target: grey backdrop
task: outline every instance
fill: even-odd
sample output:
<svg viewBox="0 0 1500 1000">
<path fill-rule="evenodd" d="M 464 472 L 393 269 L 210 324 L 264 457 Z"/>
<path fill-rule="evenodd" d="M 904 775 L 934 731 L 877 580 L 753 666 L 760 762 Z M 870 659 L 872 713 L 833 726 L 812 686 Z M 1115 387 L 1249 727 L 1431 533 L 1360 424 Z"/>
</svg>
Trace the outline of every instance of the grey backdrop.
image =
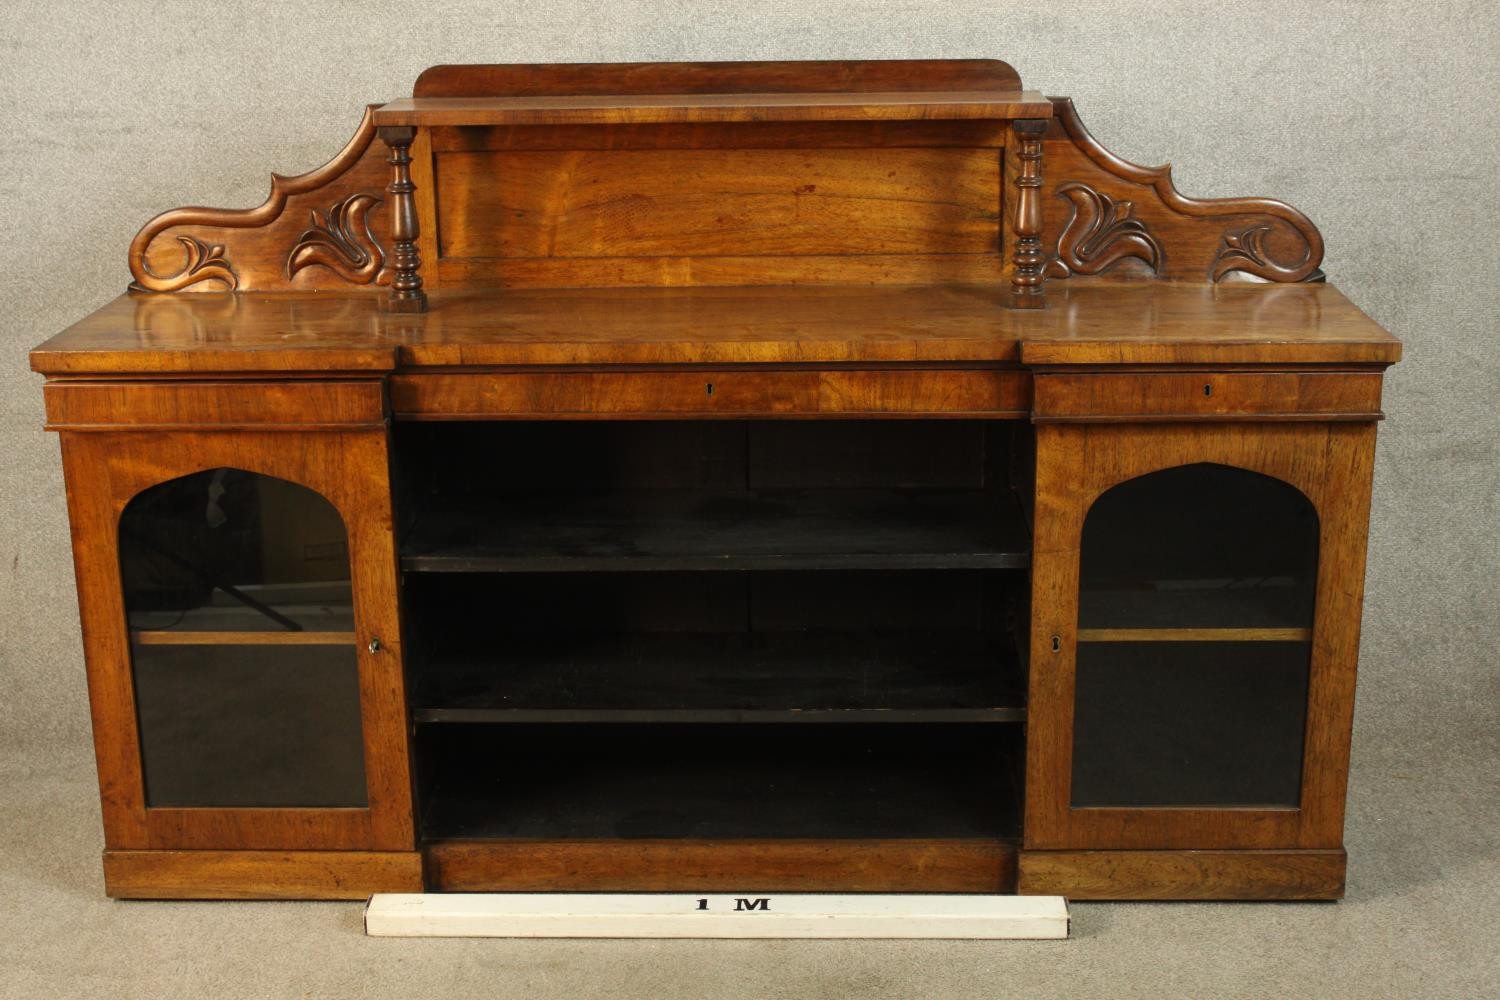
<svg viewBox="0 0 1500 1000">
<path fill-rule="evenodd" d="M 1500 399 L 1495 280 L 1500 213 L 1500 10 L 1494 2 L 1201 5 L 1133 0 L 1073 0 L 1060 4 L 984 2 L 556 2 L 116 3 L 15 0 L 0 13 L 0 220 L 0 370 L 5 474 L 0 489 L 0 995 L 351 995 L 359 992 L 563 996 L 609 987 L 619 995 L 1266 995 L 1496 995 L 1497 855 L 1497 613 Z M 102 899 L 97 853 L 102 848 L 57 440 L 42 432 L 41 379 L 27 371 L 28 349 L 124 290 L 128 241 L 150 215 L 183 204 L 248 207 L 262 202 L 272 170 L 292 175 L 324 163 L 351 134 L 363 103 L 405 95 L 419 70 L 435 62 L 927 57 L 1007 58 L 1031 87 L 1074 96 L 1088 126 L 1114 152 L 1143 164 L 1172 160 L 1180 189 L 1193 196 L 1276 195 L 1302 208 L 1325 232 L 1329 278 L 1406 342 L 1406 360 L 1390 372 L 1377 469 L 1347 842 L 1351 855 L 1349 899 L 1338 905 L 1077 906 L 1076 939 L 1067 944 L 374 942 L 359 937 L 359 907 L 333 904 L 113 904 Z"/>
</svg>

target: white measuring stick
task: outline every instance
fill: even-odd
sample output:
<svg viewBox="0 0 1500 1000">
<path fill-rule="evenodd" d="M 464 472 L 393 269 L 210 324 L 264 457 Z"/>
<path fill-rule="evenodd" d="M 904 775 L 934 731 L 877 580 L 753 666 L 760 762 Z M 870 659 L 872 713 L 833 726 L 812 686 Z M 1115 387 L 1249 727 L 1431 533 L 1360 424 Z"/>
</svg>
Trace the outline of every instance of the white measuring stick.
<svg viewBox="0 0 1500 1000">
<path fill-rule="evenodd" d="M 447 894 L 423 894 L 377 894 L 370 899 L 365 916 L 366 933 L 372 936 L 440 937 L 609 938 L 898 938 L 927 939 L 1065 939 L 1069 933 L 1067 902 L 1060 896 L 805 894 L 752 893 L 716 894 Z"/>
</svg>

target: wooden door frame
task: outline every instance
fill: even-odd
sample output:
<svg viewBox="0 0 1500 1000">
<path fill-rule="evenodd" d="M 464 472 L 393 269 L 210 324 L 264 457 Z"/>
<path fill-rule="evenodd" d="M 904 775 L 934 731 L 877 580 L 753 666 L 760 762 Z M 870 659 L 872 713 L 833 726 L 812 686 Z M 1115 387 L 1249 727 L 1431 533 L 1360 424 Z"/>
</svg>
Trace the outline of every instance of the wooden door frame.
<svg viewBox="0 0 1500 1000">
<path fill-rule="evenodd" d="M 415 846 L 405 698 L 397 598 L 398 579 L 390 494 L 387 431 L 383 429 L 316 431 L 62 431 L 61 437 L 106 843 L 109 849 L 411 850 Z M 348 808 L 150 808 L 146 804 L 129 641 L 118 551 L 118 520 L 129 501 L 150 486 L 221 466 L 288 480 L 321 494 L 338 510 L 347 531 L 354 611 L 368 805 Z"/>
<path fill-rule="evenodd" d="M 1039 424 L 1037 441 L 1024 847 L 1028 849 L 1217 849 L 1336 848 L 1341 846 L 1358 648 L 1375 431 L 1373 422 L 1303 423 Z M 1080 550 L 1083 522 L 1094 501 L 1109 488 L 1153 471 L 1205 462 L 1252 470 L 1292 484 L 1309 498 L 1318 514 L 1320 539 L 1300 806 L 1283 808 L 1071 807 L 1071 787 Z M 1054 652 L 1052 636 L 1062 639 Z"/>
</svg>

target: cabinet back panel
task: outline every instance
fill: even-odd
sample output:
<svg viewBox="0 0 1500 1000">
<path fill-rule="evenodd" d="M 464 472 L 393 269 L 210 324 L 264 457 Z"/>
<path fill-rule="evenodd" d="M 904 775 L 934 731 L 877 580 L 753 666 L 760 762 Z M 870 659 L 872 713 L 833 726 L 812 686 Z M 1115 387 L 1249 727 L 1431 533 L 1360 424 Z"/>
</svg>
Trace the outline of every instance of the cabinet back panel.
<svg viewBox="0 0 1500 1000">
<path fill-rule="evenodd" d="M 997 277 L 1000 267 L 1001 167 L 999 136 L 972 123 L 916 123 L 904 128 L 852 123 L 809 132 L 791 149 L 780 126 L 532 128 L 460 128 L 435 130 L 431 154 L 438 278 L 458 285 L 575 286 L 793 283 L 847 280 L 901 283 Z"/>
<path fill-rule="evenodd" d="M 454 422 L 402 424 L 395 429 L 397 464 L 413 495 L 481 495 L 558 490 L 700 489 L 725 491 L 796 489 L 969 489 L 1005 486 L 1006 426 L 984 421 L 696 421 Z"/>
<path fill-rule="evenodd" d="M 723 573 L 618 574 L 410 574 L 404 586 L 409 624 L 423 632 L 428 643 L 490 648 L 511 634 L 562 632 L 697 632 L 736 633 L 808 630 L 1000 630 L 1007 601 L 1012 600 L 1018 578 L 1000 571 L 817 572 Z"/>
</svg>

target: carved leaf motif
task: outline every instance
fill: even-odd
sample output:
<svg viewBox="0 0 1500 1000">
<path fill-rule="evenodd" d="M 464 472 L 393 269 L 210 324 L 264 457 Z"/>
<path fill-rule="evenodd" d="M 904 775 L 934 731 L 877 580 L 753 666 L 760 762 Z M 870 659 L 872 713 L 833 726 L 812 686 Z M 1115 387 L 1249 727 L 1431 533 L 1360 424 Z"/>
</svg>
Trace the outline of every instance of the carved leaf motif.
<svg viewBox="0 0 1500 1000">
<path fill-rule="evenodd" d="M 1217 283 L 1232 273 L 1246 274 L 1262 280 L 1283 282 L 1302 281 L 1318 281 L 1323 279 L 1323 273 L 1313 265 L 1310 246 L 1300 262 L 1291 266 L 1282 265 L 1271 258 L 1264 244 L 1272 229 L 1268 223 L 1225 233 L 1222 244 L 1214 258 L 1211 269 L 1211 279 Z"/>
<path fill-rule="evenodd" d="M 133 238 L 127 257 L 135 289 L 159 292 L 217 290 L 218 286 L 206 279 L 218 278 L 232 289 L 258 290 L 288 287 L 283 251 L 286 234 L 278 225 L 271 233 L 266 230 L 281 221 L 289 200 L 319 191 L 326 193 L 313 196 L 320 202 L 377 183 L 387 172 L 381 155 L 371 147 L 376 134 L 373 115 L 378 105 L 367 106 L 357 132 L 331 161 L 305 174 L 291 177 L 273 174 L 266 202 L 252 209 L 177 208 L 152 218 Z M 180 271 L 166 277 L 153 273 L 146 261 L 157 239 L 180 239 L 178 233 L 218 233 L 224 230 L 247 230 L 243 236 L 235 236 L 239 266 L 232 270 L 224 260 L 221 246 L 216 253 L 207 247 L 189 252 L 190 260 Z M 312 226 L 327 230 L 329 220 L 313 216 Z M 351 233 L 358 220 L 346 220 L 345 229 Z M 385 274 L 377 265 L 377 282 Z"/>
<path fill-rule="evenodd" d="M 160 276 L 145 270 L 143 265 L 141 272 L 131 286 L 137 290 L 160 292 L 172 292 L 202 281 L 217 279 L 224 282 L 231 291 L 237 287 L 238 280 L 226 256 L 225 246 L 221 244 L 207 244 L 192 235 L 178 235 L 177 239 L 185 249 L 185 264 L 180 270 L 170 275 Z"/>
<path fill-rule="evenodd" d="M 381 283 L 388 279 L 385 252 L 372 231 L 368 213 L 383 200 L 373 193 L 360 192 L 335 202 L 323 217 L 315 210 L 310 211 L 310 225 L 300 236 L 288 255 L 286 269 L 288 280 L 306 266 L 327 266 L 345 280 L 355 284 Z"/>
<path fill-rule="evenodd" d="M 1133 217 L 1134 203 L 1128 200 L 1117 201 L 1087 184 L 1072 182 L 1060 186 L 1056 192 L 1073 203 L 1072 215 L 1060 236 L 1054 256 L 1047 264 L 1046 276 L 1050 278 L 1065 278 L 1072 274 L 1092 275 L 1101 273 L 1129 258 L 1142 260 L 1154 274 L 1160 269 L 1163 253 L 1161 246 L 1142 221 Z"/>
</svg>

